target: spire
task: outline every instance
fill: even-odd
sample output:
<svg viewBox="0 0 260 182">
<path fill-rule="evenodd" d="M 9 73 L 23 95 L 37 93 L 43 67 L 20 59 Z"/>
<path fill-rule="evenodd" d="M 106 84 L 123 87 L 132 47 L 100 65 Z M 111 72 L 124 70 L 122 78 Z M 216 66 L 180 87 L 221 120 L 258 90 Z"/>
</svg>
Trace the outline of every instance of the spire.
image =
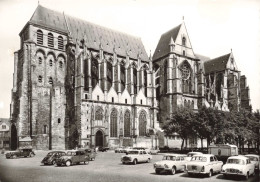
<svg viewBox="0 0 260 182">
<path fill-rule="evenodd" d="M 171 52 L 175 51 L 174 50 L 175 44 L 172 37 L 171 38 L 169 43 L 170 51 Z"/>
</svg>

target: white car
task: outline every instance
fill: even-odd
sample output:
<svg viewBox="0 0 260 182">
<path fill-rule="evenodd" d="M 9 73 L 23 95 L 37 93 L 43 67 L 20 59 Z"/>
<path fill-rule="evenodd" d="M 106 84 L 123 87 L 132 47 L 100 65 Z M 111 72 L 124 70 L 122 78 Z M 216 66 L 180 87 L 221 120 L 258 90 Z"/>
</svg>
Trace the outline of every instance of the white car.
<svg viewBox="0 0 260 182">
<path fill-rule="evenodd" d="M 247 180 L 250 175 L 254 175 L 255 173 L 255 166 L 247 157 L 243 156 L 233 156 L 228 158 L 226 163 L 222 168 L 222 172 L 221 172 L 224 176 L 225 177 L 234 175 L 235 176 L 244 176 Z"/>
<path fill-rule="evenodd" d="M 187 163 L 186 168 L 186 173 L 187 171 L 188 175 L 199 174 L 207 174 L 209 178 L 210 177 L 214 174 L 212 173 L 220 173 L 223 163 L 222 161 L 218 161 L 218 159 L 212 154 L 204 154 L 200 155 L 194 155 L 191 159 L 191 161 Z"/>
<path fill-rule="evenodd" d="M 150 161 L 152 158 L 153 157 L 144 150 L 130 150 L 127 154 L 121 157 L 121 161 L 123 164 L 130 163 L 134 164 L 134 165 L 140 162 L 150 162 Z"/>
<path fill-rule="evenodd" d="M 165 154 L 163 157 L 162 161 L 157 161 L 159 162 L 154 163 L 154 167 L 156 174 L 160 174 L 162 172 L 169 172 L 174 175 L 176 172 L 177 171 L 184 171 L 186 163 L 187 163 L 186 156 L 187 155 L 179 154 Z"/>
<path fill-rule="evenodd" d="M 259 169 L 259 155 L 251 154 L 246 155 L 244 156 L 247 157 L 250 159 L 251 163 L 255 164 L 255 169 Z"/>
<path fill-rule="evenodd" d="M 196 155 L 200 155 L 204 153 L 198 152 L 190 152 L 187 154 L 187 158 L 186 158 L 189 162 L 193 156 Z"/>
</svg>

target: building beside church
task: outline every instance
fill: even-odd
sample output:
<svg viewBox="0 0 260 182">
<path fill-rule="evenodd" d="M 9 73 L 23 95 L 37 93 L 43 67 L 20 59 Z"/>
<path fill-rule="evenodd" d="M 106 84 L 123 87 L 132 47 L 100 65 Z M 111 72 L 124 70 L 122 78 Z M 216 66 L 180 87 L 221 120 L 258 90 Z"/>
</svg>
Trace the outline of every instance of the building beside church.
<svg viewBox="0 0 260 182">
<path fill-rule="evenodd" d="M 225 111 L 236 110 L 242 107 L 250 109 L 249 89 L 246 84 L 246 77 L 240 75 L 232 53 L 212 60 L 194 53 L 188 35 L 184 22 L 180 25 L 162 35 L 153 56 L 148 56 L 140 38 L 103 27 L 45 8 L 39 4 L 32 16 L 20 33 L 21 43 L 20 50 L 14 53 L 14 67 L 11 112 L 11 128 L 13 148 L 19 146 L 19 142 L 25 138 L 31 138 L 32 146 L 37 149 L 67 149 L 79 146 L 83 147 L 106 146 L 113 148 L 120 146 L 133 146 L 153 148 L 168 145 L 168 140 L 160 128 L 160 122 L 178 106 L 182 105 L 197 110 L 200 106 L 215 107 Z"/>
<path fill-rule="evenodd" d="M 0 149 L 10 149 L 10 140 L 11 136 L 10 131 L 10 120 L 7 118 L 0 118 Z"/>
</svg>

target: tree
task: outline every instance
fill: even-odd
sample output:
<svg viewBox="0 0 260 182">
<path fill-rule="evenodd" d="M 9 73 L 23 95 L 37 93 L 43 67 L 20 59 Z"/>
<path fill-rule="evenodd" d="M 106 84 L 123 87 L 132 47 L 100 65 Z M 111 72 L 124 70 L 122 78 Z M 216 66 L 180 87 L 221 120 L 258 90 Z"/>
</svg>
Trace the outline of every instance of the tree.
<svg viewBox="0 0 260 182">
<path fill-rule="evenodd" d="M 181 149 L 183 149 L 184 143 L 188 138 L 189 136 L 193 136 L 195 133 L 194 127 L 194 123 L 196 119 L 195 114 L 192 110 L 187 108 L 179 107 L 177 110 L 172 113 L 171 116 L 168 117 L 167 121 L 163 124 L 162 128 L 163 128 L 166 135 L 171 135 L 176 132 L 180 137 L 182 140 L 182 144 Z M 187 143 L 186 141 L 186 145 L 187 147 Z"/>
</svg>

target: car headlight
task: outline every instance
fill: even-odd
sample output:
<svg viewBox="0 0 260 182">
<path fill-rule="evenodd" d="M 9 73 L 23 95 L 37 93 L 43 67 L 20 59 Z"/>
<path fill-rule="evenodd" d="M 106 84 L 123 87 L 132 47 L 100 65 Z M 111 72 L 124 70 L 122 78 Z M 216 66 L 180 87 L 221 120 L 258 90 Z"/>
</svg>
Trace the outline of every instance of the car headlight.
<svg viewBox="0 0 260 182">
<path fill-rule="evenodd" d="M 170 167 L 166 164 L 164 164 L 165 169 L 166 168 L 168 168 Z"/>
<path fill-rule="evenodd" d="M 154 164 L 154 168 L 158 167 L 156 166 L 158 165 Z"/>
<path fill-rule="evenodd" d="M 204 172 L 205 171 L 205 167 L 204 166 L 201 168 L 201 172 Z"/>
</svg>

